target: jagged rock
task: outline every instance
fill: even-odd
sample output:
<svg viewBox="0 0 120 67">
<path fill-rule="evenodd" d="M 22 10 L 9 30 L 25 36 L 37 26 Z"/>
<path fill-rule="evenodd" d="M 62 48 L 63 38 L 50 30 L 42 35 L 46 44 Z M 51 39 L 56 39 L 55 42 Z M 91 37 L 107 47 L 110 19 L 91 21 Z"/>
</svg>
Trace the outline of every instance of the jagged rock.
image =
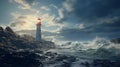
<svg viewBox="0 0 120 67">
<path fill-rule="evenodd" d="M 0 66 L 3 67 L 43 67 L 44 63 L 48 62 L 46 61 L 50 62 L 51 60 L 55 62 L 53 63 L 57 62 L 55 61 L 55 57 L 57 56 L 57 53 L 47 52 L 48 53 L 43 52 L 42 48 L 43 49 L 46 49 L 55 48 L 54 43 L 52 42 L 43 40 L 42 42 L 37 43 L 34 41 L 31 40 L 33 39 L 29 40 L 26 40 L 32 38 L 31 37 L 26 38 L 26 36 L 20 37 L 19 38 L 10 27 L 6 27 L 5 31 L 1 26 L 0 30 L 3 30 L 1 31 L 0 32 Z M 37 50 L 38 49 L 40 50 Z"/>
<path fill-rule="evenodd" d="M 0 31 L 3 31 L 4 30 L 0 25 Z"/>
<path fill-rule="evenodd" d="M 89 63 L 86 61 L 80 64 L 83 65 L 86 67 L 90 67 L 90 63 Z"/>
<path fill-rule="evenodd" d="M 17 36 L 14 32 L 10 27 L 6 27 L 4 31 L 5 33 L 5 37 L 9 39 L 15 39 Z"/>
<path fill-rule="evenodd" d="M 71 62 L 67 61 L 63 61 L 62 67 L 71 67 Z"/>
<path fill-rule="evenodd" d="M 10 27 L 6 27 L 5 30 L 5 31 L 10 33 L 14 33 L 12 29 Z"/>
<path fill-rule="evenodd" d="M 4 29 L 0 26 L 0 37 L 4 37 L 5 35 Z"/>
<path fill-rule="evenodd" d="M 37 54 L 27 51 L 21 51 L 17 52 L 15 51 L 7 50 L 7 48 L 4 48 L 0 47 L 0 63 L 1 67 L 43 67 L 42 61 L 41 63 L 39 60 L 36 59 L 39 57 Z"/>
</svg>

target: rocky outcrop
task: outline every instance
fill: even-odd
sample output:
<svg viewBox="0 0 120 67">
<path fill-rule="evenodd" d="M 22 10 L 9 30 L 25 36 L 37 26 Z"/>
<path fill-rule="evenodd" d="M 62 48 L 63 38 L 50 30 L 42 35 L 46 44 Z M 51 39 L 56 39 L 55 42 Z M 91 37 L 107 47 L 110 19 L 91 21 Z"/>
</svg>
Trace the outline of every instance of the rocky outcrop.
<svg viewBox="0 0 120 67">
<path fill-rule="evenodd" d="M 0 38 L 4 37 L 5 38 L 10 39 L 11 38 L 15 38 L 16 36 L 16 35 L 10 27 L 6 27 L 4 30 L 1 26 L 0 29 L 0 35 L 1 37 Z"/>
<path fill-rule="evenodd" d="M 0 29 L 0 43 L 6 45 L 10 45 L 15 47 L 19 49 L 35 49 L 39 48 L 43 49 L 41 48 L 45 49 L 46 47 L 46 49 L 55 48 L 55 46 L 53 42 L 43 40 L 42 42 L 35 42 L 33 37 L 31 36 L 20 36 L 15 33 L 10 27 L 6 27 L 4 30 L 1 26 Z"/>
<path fill-rule="evenodd" d="M 3 31 L 3 29 L 0 25 L 0 31 Z"/>
<path fill-rule="evenodd" d="M 41 57 L 39 56 L 33 52 L 26 50 L 21 50 L 23 51 L 16 49 L 18 48 L 14 48 L 6 46 L 0 46 L 0 66 L 3 67 L 40 67 L 38 66 L 42 67 L 43 65 L 41 61 L 40 61 L 36 59 Z"/>
<path fill-rule="evenodd" d="M 68 56 L 55 53 L 51 52 L 46 52 L 35 49 L 34 50 L 22 49 L 18 49 L 14 47 L 10 46 L 12 47 L 5 46 L 0 44 L 0 63 L 1 67 L 71 67 L 71 64 L 76 61 L 76 58 L 72 56 Z"/>
<path fill-rule="evenodd" d="M 5 32 L 14 33 L 12 29 L 10 27 L 6 27 L 5 30 Z"/>
<path fill-rule="evenodd" d="M 45 62 L 49 57 L 46 56 L 49 54 L 45 53 L 47 54 L 44 54 L 44 51 L 40 51 L 40 50 L 48 48 L 51 49 L 49 48 L 54 48 L 53 44 L 54 46 L 54 43 L 52 42 L 43 40 L 42 42 L 35 42 L 33 39 L 29 40 L 29 36 L 22 37 L 18 35 L 9 27 L 6 27 L 4 30 L 1 26 L 0 28 L 0 66 L 3 67 L 44 67 L 42 66 L 46 63 Z M 52 52 L 51 54 L 51 58 L 53 56 Z M 39 55 L 41 54 L 42 56 Z M 32 38 L 31 36 L 30 38 Z M 51 46 L 53 47 L 50 47 Z"/>
</svg>

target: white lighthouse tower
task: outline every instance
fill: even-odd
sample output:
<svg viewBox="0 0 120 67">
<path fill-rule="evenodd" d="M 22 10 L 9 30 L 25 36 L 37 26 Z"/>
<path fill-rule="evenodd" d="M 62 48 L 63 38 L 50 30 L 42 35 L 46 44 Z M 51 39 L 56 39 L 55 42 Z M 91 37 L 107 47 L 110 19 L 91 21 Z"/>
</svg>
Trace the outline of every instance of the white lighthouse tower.
<svg viewBox="0 0 120 67">
<path fill-rule="evenodd" d="M 37 19 L 36 30 L 36 41 L 39 41 L 37 42 L 41 41 L 41 19 L 39 18 Z"/>
</svg>

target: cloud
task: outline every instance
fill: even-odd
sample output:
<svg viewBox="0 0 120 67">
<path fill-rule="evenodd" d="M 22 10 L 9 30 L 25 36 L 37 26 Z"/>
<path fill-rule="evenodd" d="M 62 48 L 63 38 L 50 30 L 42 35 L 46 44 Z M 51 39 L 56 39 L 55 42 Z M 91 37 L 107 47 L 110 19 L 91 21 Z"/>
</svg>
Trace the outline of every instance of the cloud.
<svg viewBox="0 0 120 67">
<path fill-rule="evenodd" d="M 62 20 L 63 19 L 71 19 L 73 18 L 75 20 L 87 22 L 92 22 L 97 19 L 104 18 L 110 16 L 115 16 L 117 12 L 118 13 L 120 10 L 120 6 L 118 2 L 120 2 L 119 0 L 113 0 L 115 1 L 111 0 L 106 0 L 102 1 L 98 0 L 65 0 L 63 3 L 63 7 L 59 8 L 60 9 L 62 9 L 62 12 L 60 13 L 60 10 L 58 10 L 59 16 L 61 17 L 61 15 L 65 17 L 64 18 L 62 17 L 61 19 L 61 21 L 65 22 L 63 21 L 65 20 Z"/>
<path fill-rule="evenodd" d="M 19 7 L 22 9 L 31 9 L 31 6 L 35 4 L 35 0 L 12 0 L 12 2 L 14 2 L 22 6 Z"/>
<path fill-rule="evenodd" d="M 108 16 L 110 14 L 114 13 L 114 11 L 118 10 L 120 7 L 118 6 L 120 6 L 118 2 L 120 2 L 119 0 L 113 0 L 115 1 L 111 0 L 103 0 L 105 1 L 95 0 L 90 1 L 86 0 L 86 1 L 81 0 L 79 1 L 77 0 L 76 4 L 74 4 L 74 8 L 75 8 L 73 12 L 76 16 L 86 18 L 96 18 L 97 17 L 98 18 Z M 77 4 L 81 2 L 82 2 L 81 4 Z M 75 7 L 78 6 L 80 7 Z"/>
<path fill-rule="evenodd" d="M 50 7 L 49 9 L 47 6 L 44 6 L 40 7 L 41 10 L 46 11 L 50 11 Z"/>
<path fill-rule="evenodd" d="M 79 24 L 81 25 L 78 25 L 79 30 L 80 29 L 84 29 L 85 28 L 84 24 Z"/>
<path fill-rule="evenodd" d="M 27 11 L 23 9 L 22 8 L 23 12 L 21 11 L 19 11 L 11 13 L 12 17 L 13 15 L 13 20 L 12 20 L 10 25 L 13 27 L 14 27 L 15 30 L 20 30 L 31 29 L 35 29 L 36 18 L 40 17 L 42 20 L 42 29 L 47 30 L 45 29 L 50 30 L 53 32 L 54 30 L 54 32 L 60 29 L 57 29 L 61 26 L 59 24 L 55 24 L 55 17 L 54 13 L 53 15 L 49 12 L 47 11 L 49 11 L 52 9 L 48 7 L 50 6 L 41 5 L 39 8 L 32 7 L 35 5 L 36 7 L 36 1 L 34 0 L 22 0 L 18 1 L 16 0 L 12 0 L 18 4 L 20 4 L 22 7 L 27 9 L 28 10 L 30 11 Z M 22 28 L 19 29 L 20 25 Z M 37 4 L 37 6 L 39 5 L 41 4 Z M 46 10 L 47 12 L 45 12 Z M 22 25 L 24 26 L 21 26 Z"/>
<path fill-rule="evenodd" d="M 76 1 L 77 0 L 65 0 L 65 2 L 63 2 L 63 7 L 69 12 L 73 11 L 74 9 L 74 5 Z"/>
<path fill-rule="evenodd" d="M 33 14 L 25 14 L 25 15 L 15 12 L 17 13 L 12 13 L 10 14 L 14 17 L 13 18 L 10 24 L 10 25 L 13 29 L 17 31 L 20 30 L 32 30 L 30 29 L 35 30 L 36 26 L 35 27 L 38 16 Z M 42 30 L 44 30 L 52 32 L 57 32 L 61 26 L 59 24 L 55 24 L 55 20 L 54 22 L 55 16 L 54 15 L 50 15 L 49 13 L 45 14 L 40 14 L 42 21 L 41 19 L 42 25 Z"/>
<path fill-rule="evenodd" d="M 23 15 L 19 13 L 13 13 L 11 14 L 13 17 L 13 19 L 10 24 L 11 27 L 15 29 L 13 30 L 21 30 L 30 29 L 34 29 L 36 21 L 36 16 L 28 15 Z"/>
<path fill-rule="evenodd" d="M 22 9 L 23 10 L 29 10 L 27 11 L 35 14 L 39 14 L 39 11 L 37 9 L 33 8 L 34 6 L 38 4 L 39 3 L 35 1 L 37 0 L 10 0 L 11 3 L 15 3 L 18 4 L 18 8 Z"/>
<path fill-rule="evenodd" d="M 50 6 L 55 8 L 58 9 L 59 9 L 56 5 L 52 4 L 50 4 Z"/>
<path fill-rule="evenodd" d="M 49 36 L 53 34 L 48 35 L 47 38 L 45 34 L 46 39 L 49 38 L 53 39 L 70 40 L 74 40 L 72 41 L 79 40 L 87 40 L 92 39 L 97 36 L 106 37 L 110 37 L 110 38 L 119 36 L 120 24 L 120 16 L 119 11 L 120 13 L 120 7 L 119 0 L 82 0 L 62 0 L 62 4 L 61 1 L 59 4 L 56 0 L 57 4 L 53 2 L 49 1 L 49 5 L 48 3 L 42 4 L 42 0 L 41 2 L 40 0 L 41 4 L 35 6 L 38 6 L 38 9 L 32 6 L 36 5 L 35 4 L 35 1 L 33 0 L 13 0 L 22 7 L 22 10 L 30 10 L 25 13 L 21 13 L 19 10 L 17 14 L 11 16 L 14 16 L 13 20 L 11 24 L 12 25 L 18 27 L 15 29 L 19 29 L 21 25 L 21 30 L 24 29 L 35 29 L 35 27 L 33 23 L 36 22 L 36 18 L 40 16 L 40 17 L 42 20 L 42 30 L 44 31 L 48 31 L 52 33 L 55 33 L 54 36 Z"/>
<path fill-rule="evenodd" d="M 110 38 L 119 36 L 120 24 L 119 25 L 120 19 L 119 21 L 120 17 L 120 13 L 119 15 L 120 7 L 119 0 L 103 0 L 105 1 L 97 0 L 65 0 L 64 2 L 63 0 L 62 7 L 57 8 L 58 10 L 59 17 L 56 22 L 56 23 L 60 23 L 64 25 L 63 28 L 62 27 L 60 31 L 59 29 L 60 35 L 61 36 L 65 37 L 62 39 L 75 40 L 79 39 L 78 40 L 82 39 L 84 40 L 98 36 L 104 37 L 108 37 Z M 66 24 L 68 25 L 65 25 Z"/>
<path fill-rule="evenodd" d="M 11 23 L 10 21 L 10 25 L 14 30 L 18 31 L 16 30 L 26 30 L 35 29 L 35 26 L 37 18 L 42 14 L 38 12 L 40 11 L 35 8 L 32 6 L 38 5 L 35 3 L 38 3 L 34 0 L 11 0 L 12 3 L 16 3 L 18 7 L 20 7 L 19 11 L 13 12 L 11 13 L 12 19 Z"/>
<path fill-rule="evenodd" d="M 63 13 L 64 9 L 62 8 L 60 9 L 58 9 L 58 13 L 61 19 L 64 18 L 64 14 Z"/>
</svg>

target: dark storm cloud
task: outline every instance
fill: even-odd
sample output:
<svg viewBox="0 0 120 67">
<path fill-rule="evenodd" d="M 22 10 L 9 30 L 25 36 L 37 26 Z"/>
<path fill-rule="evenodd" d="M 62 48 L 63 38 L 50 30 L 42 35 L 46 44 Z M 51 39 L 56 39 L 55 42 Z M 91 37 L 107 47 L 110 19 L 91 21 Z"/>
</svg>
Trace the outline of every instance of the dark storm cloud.
<svg viewBox="0 0 120 67">
<path fill-rule="evenodd" d="M 82 30 L 78 28 L 74 28 L 70 29 L 66 27 L 67 28 L 65 28 L 60 31 L 60 35 L 67 39 L 72 40 L 82 40 L 80 39 L 85 40 L 90 39 L 96 37 L 96 36 L 105 37 L 111 38 L 118 37 L 120 36 L 119 33 L 120 35 L 120 12 L 119 14 L 120 8 L 120 0 L 75 0 L 75 2 L 67 2 L 70 0 L 67 0 L 63 3 L 69 7 L 69 9 L 67 8 L 63 5 L 64 9 L 64 11 L 62 11 L 62 13 L 64 16 L 65 17 L 61 18 L 60 22 L 66 23 L 66 22 L 63 21 L 67 21 L 67 23 L 73 23 L 76 24 L 84 23 L 86 27 L 83 29 Z M 76 22 L 72 22 L 71 20 L 76 20 Z"/>
<path fill-rule="evenodd" d="M 73 23 L 79 23 L 84 21 L 85 24 L 85 22 L 89 23 L 92 22 L 90 23 L 94 22 L 96 23 L 100 21 L 94 21 L 100 18 L 103 18 L 115 16 L 120 16 L 120 12 L 119 14 L 120 8 L 120 0 L 65 0 L 63 3 L 63 7 L 62 9 L 65 9 L 63 10 L 62 11 L 61 8 L 59 8 L 59 9 L 64 17 L 63 17 L 57 22 L 62 23 L 65 21 L 71 22 L 68 20 L 72 19 L 70 20 L 75 20 L 77 21 Z"/>
<path fill-rule="evenodd" d="M 61 10 L 61 14 L 62 12 L 63 18 L 62 16 L 58 22 L 60 23 L 64 23 L 62 22 L 66 21 L 70 23 L 71 22 L 73 23 L 73 20 L 77 20 L 74 22 L 76 25 L 76 23 L 78 24 L 84 22 L 82 23 L 87 23 L 91 25 L 92 24 L 99 23 L 100 20 L 97 19 L 105 20 L 104 19 L 104 18 L 108 18 L 116 16 L 118 16 L 119 18 L 120 14 L 120 3 L 119 5 L 120 0 L 103 0 L 105 1 L 101 0 L 65 0 L 63 3 L 63 8 L 59 9 L 60 10 Z M 65 9 L 63 10 L 60 9 Z M 73 1 L 75 2 L 72 2 Z"/>
<path fill-rule="evenodd" d="M 96 18 L 105 17 L 112 14 L 117 11 L 120 10 L 120 3 L 119 5 L 120 1 L 120 0 L 76 0 L 76 2 L 75 3 L 71 3 L 72 5 L 71 9 L 72 9 L 74 10 L 67 12 L 69 13 L 64 15 L 75 15 L 75 17 L 78 17 L 84 19 Z M 66 4 L 69 6 L 70 6 L 67 2 Z"/>
</svg>

